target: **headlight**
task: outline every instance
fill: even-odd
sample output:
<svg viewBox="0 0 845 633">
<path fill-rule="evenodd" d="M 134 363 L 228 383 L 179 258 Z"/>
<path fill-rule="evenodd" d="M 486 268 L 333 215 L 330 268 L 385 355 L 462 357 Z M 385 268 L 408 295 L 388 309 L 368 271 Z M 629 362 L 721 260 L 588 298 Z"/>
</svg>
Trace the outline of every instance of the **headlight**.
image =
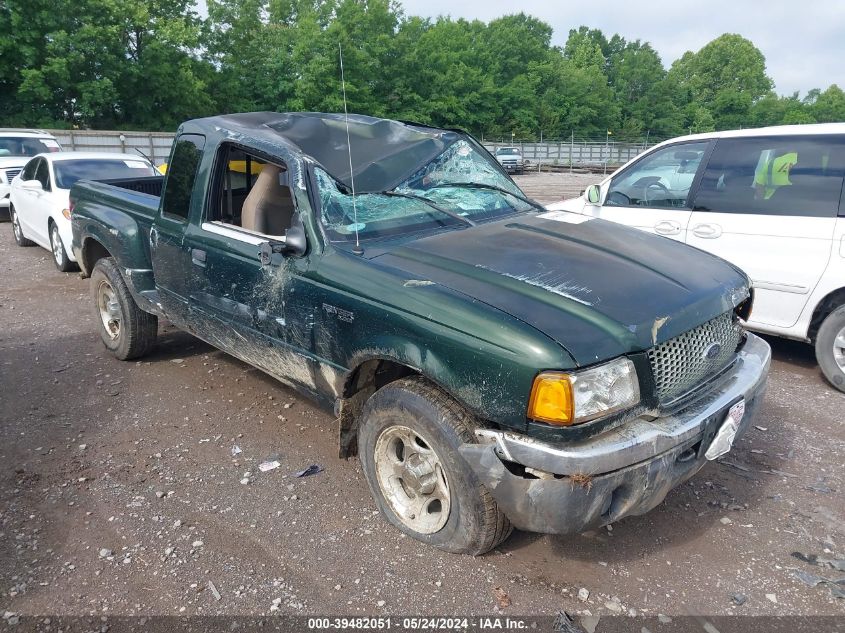
<svg viewBox="0 0 845 633">
<path fill-rule="evenodd" d="M 535 378 L 528 406 L 528 418 L 562 426 L 569 426 L 585 422 L 626 409 L 638 403 L 640 399 L 639 387 L 635 367 L 628 358 L 621 358 L 586 370 L 571 373 L 555 372 L 543 372 Z"/>
</svg>

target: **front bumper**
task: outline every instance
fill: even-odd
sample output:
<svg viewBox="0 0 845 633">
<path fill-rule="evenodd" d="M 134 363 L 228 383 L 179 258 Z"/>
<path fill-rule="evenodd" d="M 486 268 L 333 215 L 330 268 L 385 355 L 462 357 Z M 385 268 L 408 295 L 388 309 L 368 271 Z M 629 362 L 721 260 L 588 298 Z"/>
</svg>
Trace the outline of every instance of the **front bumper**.
<svg viewBox="0 0 845 633">
<path fill-rule="evenodd" d="M 712 391 L 681 411 L 655 419 L 637 418 L 597 436 L 564 445 L 541 442 L 520 434 L 504 431 L 478 430 L 478 444 L 464 444 L 459 451 L 514 525 L 523 530 L 547 533 L 571 533 L 614 522 L 625 516 L 644 514 L 659 504 L 670 490 L 695 474 L 707 461 L 704 455 L 732 405 L 744 397 L 747 407 L 734 442 L 744 433 L 754 417 L 764 395 L 772 353 L 767 343 L 753 334 L 748 334 L 748 339 L 731 371 Z"/>
</svg>

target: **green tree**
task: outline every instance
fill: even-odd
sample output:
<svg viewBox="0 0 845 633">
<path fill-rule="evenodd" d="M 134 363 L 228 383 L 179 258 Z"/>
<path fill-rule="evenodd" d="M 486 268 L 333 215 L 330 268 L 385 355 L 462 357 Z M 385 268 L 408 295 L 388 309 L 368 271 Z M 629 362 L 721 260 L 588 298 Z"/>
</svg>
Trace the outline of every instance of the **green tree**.
<svg viewBox="0 0 845 633">
<path fill-rule="evenodd" d="M 809 107 L 810 115 L 818 122 L 845 122 L 845 93 L 838 85 L 834 84 L 823 92 L 818 93 L 813 103 Z"/>
<path fill-rule="evenodd" d="M 735 126 L 739 120 L 747 120 L 751 106 L 757 100 L 769 93 L 773 85 L 766 73 L 764 56 L 750 41 L 736 34 L 724 34 L 709 43 L 696 53 L 688 52 L 673 64 L 669 72 L 669 77 L 679 87 L 682 102 L 697 104 L 691 111 L 699 114 L 699 106 L 709 110 L 715 126 L 722 129 Z M 688 120 L 689 125 L 694 125 L 694 120 Z"/>
</svg>

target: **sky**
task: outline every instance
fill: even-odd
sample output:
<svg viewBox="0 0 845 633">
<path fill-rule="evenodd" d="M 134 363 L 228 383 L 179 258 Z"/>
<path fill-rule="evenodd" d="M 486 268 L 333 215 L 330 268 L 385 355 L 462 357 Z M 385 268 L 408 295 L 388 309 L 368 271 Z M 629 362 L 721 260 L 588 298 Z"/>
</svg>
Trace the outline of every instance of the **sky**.
<svg viewBox="0 0 845 633">
<path fill-rule="evenodd" d="M 547 22 L 554 28 L 553 44 L 563 46 L 570 29 L 583 25 L 601 29 L 608 38 L 616 32 L 629 41 L 638 39 L 649 42 L 661 56 L 666 67 L 688 50 L 697 51 L 708 42 L 726 32 L 737 33 L 752 41 L 765 56 L 768 74 L 773 80 L 777 94 L 787 95 L 799 90 L 802 96 L 812 88 L 826 89 L 833 82 L 845 88 L 845 0 L 710 0 L 693 2 L 689 0 L 592 0 L 588 2 L 573 0 L 508 0 L 400 0 L 406 14 L 430 17 L 449 15 L 454 18 L 479 19 L 487 22 L 500 16 L 521 11 Z"/>
</svg>

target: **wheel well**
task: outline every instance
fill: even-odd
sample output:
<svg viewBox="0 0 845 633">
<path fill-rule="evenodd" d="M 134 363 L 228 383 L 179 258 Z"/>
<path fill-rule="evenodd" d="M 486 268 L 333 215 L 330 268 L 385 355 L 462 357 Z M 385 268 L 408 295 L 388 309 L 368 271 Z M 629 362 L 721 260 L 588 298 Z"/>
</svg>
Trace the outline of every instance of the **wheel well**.
<svg viewBox="0 0 845 633">
<path fill-rule="evenodd" d="M 96 262 L 105 257 L 111 257 L 110 253 L 100 242 L 93 238 L 87 238 L 83 244 L 82 253 L 82 267 L 88 277 L 89 276 Z"/>
<path fill-rule="evenodd" d="M 815 338 L 822 323 L 828 315 L 840 306 L 845 304 L 845 288 L 840 288 L 830 293 L 823 298 L 815 308 L 808 331 L 808 337 L 811 341 L 815 341 Z"/>
<path fill-rule="evenodd" d="M 337 401 L 336 412 L 339 422 L 339 455 L 344 458 L 357 454 L 357 434 L 360 417 L 365 403 L 370 396 L 385 385 L 407 376 L 420 374 L 417 370 L 397 362 L 385 359 L 371 359 L 362 363 L 353 370 L 346 381 L 341 396 Z"/>
<path fill-rule="evenodd" d="M 343 398 L 349 398 L 362 390 L 372 386 L 375 391 L 389 383 L 409 375 L 419 374 L 419 372 L 403 364 L 384 359 L 371 359 L 359 365 L 351 374 L 344 387 Z"/>
</svg>

